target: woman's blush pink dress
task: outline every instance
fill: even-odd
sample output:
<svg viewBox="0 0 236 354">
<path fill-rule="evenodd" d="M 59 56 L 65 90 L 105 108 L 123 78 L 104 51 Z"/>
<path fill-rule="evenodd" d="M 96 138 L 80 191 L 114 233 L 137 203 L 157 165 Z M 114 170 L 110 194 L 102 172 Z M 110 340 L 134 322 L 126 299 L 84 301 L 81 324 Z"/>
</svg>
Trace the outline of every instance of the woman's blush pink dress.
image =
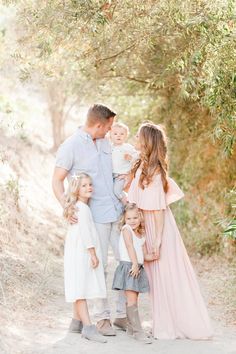
<svg viewBox="0 0 236 354">
<path fill-rule="evenodd" d="M 128 195 L 128 201 L 136 203 L 139 208 L 143 210 L 146 232 L 146 242 L 148 251 L 151 252 L 153 240 L 155 236 L 155 222 L 154 211 L 164 210 L 164 225 L 162 237 L 161 254 L 159 261 L 149 262 L 145 263 L 145 269 L 149 278 L 151 303 L 153 319 L 153 337 L 161 339 L 174 339 L 178 338 L 201 339 L 207 339 L 212 337 L 212 330 L 209 318 L 205 304 L 201 294 L 197 279 L 184 245 L 173 215 L 169 207 L 170 204 L 182 198 L 184 194 L 172 179 L 168 178 L 169 189 L 167 193 L 164 192 L 160 173 L 156 175 L 151 183 L 144 189 L 139 188 L 139 181 L 141 170 L 139 169 L 136 173 L 129 190 Z"/>
</svg>

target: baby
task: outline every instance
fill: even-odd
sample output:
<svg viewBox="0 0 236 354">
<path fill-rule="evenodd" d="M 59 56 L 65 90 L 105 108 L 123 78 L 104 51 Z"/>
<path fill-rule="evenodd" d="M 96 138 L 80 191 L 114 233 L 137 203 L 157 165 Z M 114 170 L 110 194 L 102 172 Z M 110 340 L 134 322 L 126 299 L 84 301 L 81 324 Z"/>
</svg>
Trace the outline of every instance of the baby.
<svg viewBox="0 0 236 354">
<path fill-rule="evenodd" d="M 134 162 L 138 157 L 138 153 L 132 145 L 127 143 L 126 142 L 129 132 L 129 127 L 122 123 L 117 122 L 112 125 L 110 133 L 110 138 L 112 145 L 112 158 L 113 168 L 114 188 L 114 192 L 117 198 L 121 200 L 123 204 L 126 204 L 126 195 L 123 190 L 125 182 L 125 178 L 119 179 L 120 175 L 126 175 L 129 173 Z"/>
</svg>

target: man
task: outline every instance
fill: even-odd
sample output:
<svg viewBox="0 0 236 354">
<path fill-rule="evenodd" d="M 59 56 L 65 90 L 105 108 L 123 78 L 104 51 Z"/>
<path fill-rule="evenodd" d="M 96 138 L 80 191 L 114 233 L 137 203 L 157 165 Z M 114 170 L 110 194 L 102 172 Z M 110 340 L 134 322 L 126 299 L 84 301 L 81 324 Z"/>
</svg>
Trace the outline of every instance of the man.
<svg viewBox="0 0 236 354">
<path fill-rule="evenodd" d="M 94 192 L 90 201 L 90 206 L 93 217 L 100 241 L 102 253 L 102 259 L 106 277 L 107 273 L 108 249 L 110 243 L 117 261 L 119 257 L 118 250 L 118 241 L 119 237 L 118 222 L 119 217 L 122 211 L 122 205 L 113 192 L 112 164 L 111 149 L 110 143 L 105 137 L 106 133 L 110 130 L 116 114 L 106 107 L 102 105 L 94 104 L 88 111 L 85 125 L 79 129 L 61 145 L 58 151 L 56 161 L 56 166 L 54 171 L 52 184 L 54 193 L 61 205 L 64 206 L 64 183 L 65 179 L 81 171 L 85 172 L 91 176 L 94 188 Z M 96 300 L 96 311 L 95 315 L 98 330 L 102 335 L 112 336 L 116 335 L 115 331 L 112 327 L 110 320 L 110 310 L 107 299 Z M 123 293 L 119 292 L 118 296 L 117 305 L 116 318 L 114 322 L 115 325 L 125 330 L 127 322 L 125 308 L 125 298 Z M 80 332 L 82 328 L 82 324 L 74 310 L 74 315 L 70 326 L 70 330 L 76 332 Z M 73 216 L 69 221 L 73 223 L 79 221 Z"/>
</svg>

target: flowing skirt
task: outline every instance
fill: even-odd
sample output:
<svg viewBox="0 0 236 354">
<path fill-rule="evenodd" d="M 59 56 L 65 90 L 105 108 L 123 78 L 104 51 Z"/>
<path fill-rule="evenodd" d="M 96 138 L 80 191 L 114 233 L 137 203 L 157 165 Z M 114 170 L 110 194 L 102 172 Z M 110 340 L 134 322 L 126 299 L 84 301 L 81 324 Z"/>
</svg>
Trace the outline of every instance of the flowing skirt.
<svg viewBox="0 0 236 354">
<path fill-rule="evenodd" d="M 145 269 L 149 280 L 150 288 L 150 294 L 153 318 L 153 334 L 155 338 L 164 339 L 189 338 L 190 339 L 207 339 L 211 338 L 213 334 L 207 310 L 202 297 L 196 276 L 187 253 L 178 229 L 173 215 L 169 207 L 164 211 L 165 217 L 160 256 L 160 261 L 149 262 L 145 263 Z M 155 225 L 154 212 L 143 210 L 144 215 L 146 232 L 146 242 L 148 251 L 151 252 L 153 239 L 155 234 Z"/>
</svg>

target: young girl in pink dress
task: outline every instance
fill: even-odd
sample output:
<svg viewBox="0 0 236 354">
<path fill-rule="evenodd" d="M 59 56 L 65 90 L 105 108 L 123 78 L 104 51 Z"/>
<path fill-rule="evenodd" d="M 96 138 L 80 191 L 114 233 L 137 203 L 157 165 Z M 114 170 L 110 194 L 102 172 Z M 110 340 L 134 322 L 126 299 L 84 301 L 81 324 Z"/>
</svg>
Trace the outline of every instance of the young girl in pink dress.
<svg viewBox="0 0 236 354">
<path fill-rule="evenodd" d="M 163 130 L 160 126 L 150 123 L 146 123 L 141 126 L 137 135 L 138 143 L 137 147 L 140 151 L 140 158 L 134 166 L 133 171 L 134 176 L 128 194 L 128 200 L 135 203 L 142 210 L 145 223 L 147 252 L 153 252 L 161 258 L 157 261 L 145 264 L 145 269 L 149 279 L 153 322 L 153 338 L 164 339 L 186 338 L 193 339 L 208 339 L 213 335 L 207 311 L 199 287 L 196 277 L 169 205 L 183 197 L 183 193 L 174 181 L 168 177 L 166 136 Z"/>
</svg>

